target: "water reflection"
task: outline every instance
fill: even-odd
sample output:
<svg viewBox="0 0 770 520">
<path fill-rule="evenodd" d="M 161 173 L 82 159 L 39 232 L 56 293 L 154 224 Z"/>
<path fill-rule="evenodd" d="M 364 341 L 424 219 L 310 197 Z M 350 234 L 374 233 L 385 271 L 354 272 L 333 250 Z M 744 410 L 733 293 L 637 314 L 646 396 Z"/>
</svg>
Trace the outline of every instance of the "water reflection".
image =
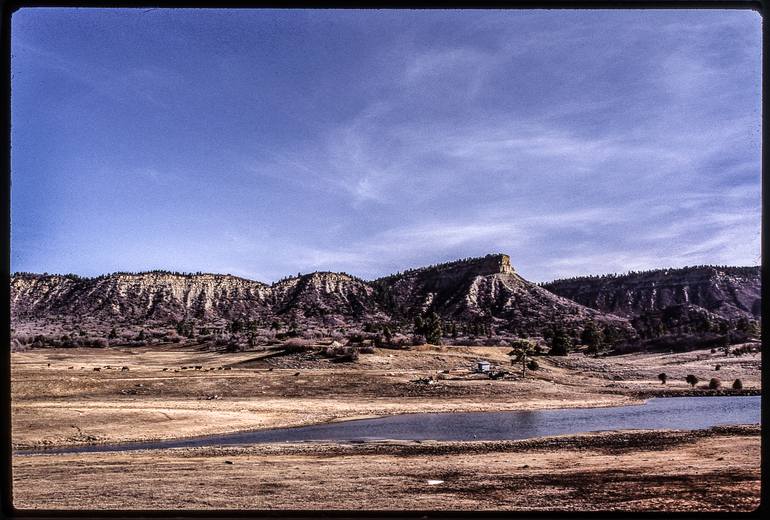
<svg viewBox="0 0 770 520">
<path fill-rule="evenodd" d="M 692 397 L 651 399 L 647 404 L 605 408 L 564 409 L 531 411 L 410 414 L 373 419 L 366 419 L 302 427 L 246 432 L 190 439 L 57 449 L 45 452 L 87 452 L 266 443 L 312 441 L 360 441 L 384 439 L 465 441 L 482 440 L 515 440 L 542 436 L 570 434 L 595 431 L 629 429 L 699 429 L 721 424 L 755 424 L 760 422 L 760 396 L 726 396 L 722 397 Z"/>
</svg>

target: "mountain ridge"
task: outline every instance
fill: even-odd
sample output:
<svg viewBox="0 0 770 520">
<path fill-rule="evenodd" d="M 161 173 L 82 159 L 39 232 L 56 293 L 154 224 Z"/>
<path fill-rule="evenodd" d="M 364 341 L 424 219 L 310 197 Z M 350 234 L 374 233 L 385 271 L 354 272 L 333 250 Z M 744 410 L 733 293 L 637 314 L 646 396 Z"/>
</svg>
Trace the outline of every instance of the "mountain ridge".
<svg viewBox="0 0 770 520">
<path fill-rule="evenodd" d="M 626 273 L 622 275 L 610 275 L 562 279 L 540 285 L 550 291 L 592 308 L 626 317 L 638 316 L 644 312 L 660 310 L 673 305 L 692 304 L 729 319 L 748 318 L 759 318 L 761 314 L 761 268 L 757 266 L 727 266 L 700 265 L 691 267 L 662 269 Z"/>
<path fill-rule="evenodd" d="M 703 266 L 560 280 L 544 284 L 531 283 L 517 273 L 506 254 L 499 253 L 412 269 L 369 281 L 344 273 L 321 271 L 286 277 L 271 284 L 227 274 L 203 273 L 179 273 L 157 270 L 140 273 L 121 272 L 89 278 L 72 275 L 16 273 L 11 277 L 11 322 L 26 324 L 31 331 L 51 321 L 75 322 L 89 320 L 103 329 L 117 322 L 142 326 L 148 323 L 171 324 L 192 320 L 203 323 L 243 321 L 263 324 L 291 324 L 294 330 L 359 330 L 366 327 L 387 325 L 395 330 L 409 330 L 417 318 L 435 314 L 449 326 L 512 337 L 542 337 L 561 326 L 576 337 L 593 321 L 613 337 L 630 339 L 691 330 L 708 331 L 726 327 L 739 318 L 756 320 L 761 306 L 759 268 Z"/>
</svg>

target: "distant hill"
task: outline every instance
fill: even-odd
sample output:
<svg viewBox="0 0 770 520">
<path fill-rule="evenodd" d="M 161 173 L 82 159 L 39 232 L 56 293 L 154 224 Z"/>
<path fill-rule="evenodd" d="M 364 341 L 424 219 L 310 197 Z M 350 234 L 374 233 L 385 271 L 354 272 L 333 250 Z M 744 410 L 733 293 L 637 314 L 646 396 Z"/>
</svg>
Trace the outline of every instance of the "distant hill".
<svg viewBox="0 0 770 520">
<path fill-rule="evenodd" d="M 620 275 L 610 275 L 557 280 L 541 286 L 556 294 L 597 310 L 628 318 L 632 318 L 650 311 L 662 311 L 672 306 L 685 304 L 702 308 L 725 319 L 734 320 L 741 318 L 758 319 L 761 314 L 761 281 L 760 267 L 697 266 L 672 269 L 663 269 Z"/>
<path fill-rule="evenodd" d="M 402 274 L 382 278 L 373 282 L 385 308 L 395 317 L 407 319 L 432 310 L 440 316 L 464 322 L 487 321 L 498 323 L 500 328 L 515 334 L 532 335 L 541 333 L 543 328 L 553 323 L 582 327 L 587 320 L 613 325 L 631 334 L 630 326 L 626 320 L 599 312 L 558 296 L 526 280 L 516 273 L 511 265 L 509 255 L 497 254 L 476 258 L 407 271 Z"/>
<path fill-rule="evenodd" d="M 728 330 L 746 328 L 761 315 L 759 267 L 697 267 L 559 280 L 540 286 L 521 277 L 511 265 L 509 255 L 495 254 L 409 270 L 369 282 L 344 273 L 318 272 L 283 279 L 270 285 L 230 275 L 157 271 L 141 273 L 117 273 L 91 278 L 68 275 L 17 273 L 11 277 L 11 325 L 26 332 L 87 329 L 98 335 L 115 327 L 126 329 L 134 327 L 179 330 L 180 323 L 193 323 L 201 329 L 233 331 L 232 322 L 246 323 L 254 336 L 273 337 L 278 332 L 310 336 L 391 330 L 400 334 L 415 334 L 415 321 L 434 314 L 444 323 L 444 335 L 473 337 L 480 341 L 520 337 L 547 337 L 557 328 L 562 328 L 577 342 L 588 323 L 595 323 L 613 343 L 681 334 L 726 335 Z"/>
<path fill-rule="evenodd" d="M 143 273 L 119 273 L 92 278 L 64 275 L 15 274 L 11 279 L 11 320 L 28 322 L 61 318 L 72 321 L 87 318 L 104 324 L 116 322 L 124 323 L 167 322 L 193 319 L 205 322 L 220 320 L 245 319 L 290 321 L 305 327 L 330 326 L 339 328 L 358 327 L 367 322 L 410 324 L 414 317 L 435 311 L 442 319 L 462 324 L 481 323 L 499 330 L 519 334 L 539 334 L 556 323 L 579 329 L 588 319 L 612 326 L 627 334 L 634 334 L 628 320 L 604 314 L 553 294 L 516 274 L 507 255 L 496 254 L 412 270 L 369 282 L 341 273 L 319 272 L 284 279 L 271 285 L 228 275 L 174 273 L 162 271 Z"/>
</svg>

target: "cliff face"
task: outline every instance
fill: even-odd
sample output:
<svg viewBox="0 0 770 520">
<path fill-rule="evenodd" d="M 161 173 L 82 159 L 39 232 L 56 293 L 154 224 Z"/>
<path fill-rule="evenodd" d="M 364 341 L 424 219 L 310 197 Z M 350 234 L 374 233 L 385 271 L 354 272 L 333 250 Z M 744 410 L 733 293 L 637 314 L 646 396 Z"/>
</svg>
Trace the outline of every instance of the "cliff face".
<svg viewBox="0 0 770 520">
<path fill-rule="evenodd" d="M 741 318 L 758 319 L 761 314 L 761 280 L 759 267 L 720 267 L 704 266 L 688 268 L 660 270 L 617 276 L 608 276 L 559 280 L 543 285 L 549 291 L 600 311 L 626 317 L 634 317 L 650 311 L 661 311 L 671 306 L 684 305 L 696 306 L 728 320 L 733 320 Z"/>
<path fill-rule="evenodd" d="M 31 321 L 59 317 L 78 319 L 86 317 L 103 322 L 164 322 L 186 319 L 210 320 L 242 318 L 268 320 L 287 318 L 300 324 L 344 326 L 372 322 L 397 321 L 409 323 L 416 316 L 432 311 L 451 321 L 494 323 L 497 329 L 517 334 L 536 334 L 556 323 L 579 327 L 588 320 L 612 325 L 629 333 L 633 332 L 627 320 L 607 315 L 556 295 L 523 279 L 512 269 L 509 256 L 500 254 L 448 263 L 409 271 L 369 282 L 341 273 L 320 272 L 286 279 L 271 285 L 227 275 L 187 275 L 159 272 L 136 274 L 115 274 L 91 279 L 53 275 L 18 274 L 11 279 L 11 312 L 13 320 Z"/>
<path fill-rule="evenodd" d="M 468 322 L 479 321 L 494 321 L 499 323 L 501 329 L 524 334 L 538 334 L 543 328 L 555 323 L 581 326 L 588 320 L 614 325 L 632 335 L 631 328 L 627 321 L 615 316 L 609 316 L 556 295 L 526 280 L 517 274 L 511 266 L 509 255 L 491 255 L 486 257 L 415 270 L 375 281 L 385 305 L 395 316 L 409 318 L 432 310 L 444 318 Z"/>
<path fill-rule="evenodd" d="M 11 278 L 11 318 L 31 318 L 67 315 L 131 321 L 177 319 L 192 317 L 202 319 L 223 316 L 234 316 L 246 312 L 268 312 L 270 287 L 261 283 L 227 275 L 180 275 L 168 273 L 143 273 L 139 274 L 115 274 L 97 278 L 87 279 L 60 276 L 16 275 Z"/>
<path fill-rule="evenodd" d="M 383 318 L 382 313 L 373 296 L 375 290 L 370 284 L 345 274 L 325 272 L 319 272 L 287 279 L 276 284 L 270 288 L 273 313 L 284 314 L 288 313 L 302 317 L 311 318 L 330 316 L 338 316 L 356 319 L 368 319 Z"/>
</svg>

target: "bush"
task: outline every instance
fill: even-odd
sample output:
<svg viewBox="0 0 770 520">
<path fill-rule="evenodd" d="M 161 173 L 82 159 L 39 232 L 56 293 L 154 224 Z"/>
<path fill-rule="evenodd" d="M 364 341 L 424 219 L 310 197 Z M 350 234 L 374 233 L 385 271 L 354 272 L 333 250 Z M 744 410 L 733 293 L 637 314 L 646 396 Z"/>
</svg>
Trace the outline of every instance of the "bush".
<svg viewBox="0 0 770 520">
<path fill-rule="evenodd" d="M 715 390 L 720 388 L 721 386 L 721 381 L 717 378 L 712 378 L 709 382 L 709 389 Z"/>
<path fill-rule="evenodd" d="M 375 348 L 372 346 L 364 346 L 359 349 L 359 353 L 364 354 L 372 354 L 375 352 Z"/>
<path fill-rule="evenodd" d="M 311 349 L 312 341 L 299 338 L 291 338 L 283 343 L 283 347 L 287 353 L 297 353 L 304 352 Z"/>
<path fill-rule="evenodd" d="M 666 373 L 662 373 L 658 375 L 658 379 L 660 380 L 662 384 L 666 384 L 667 380 L 667 375 Z"/>
<path fill-rule="evenodd" d="M 396 347 L 401 348 L 405 346 L 409 343 L 409 339 L 406 335 L 398 333 L 393 335 L 391 339 L 390 345 Z"/>
<path fill-rule="evenodd" d="M 418 346 L 427 343 L 425 336 L 418 334 L 416 334 L 412 336 L 411 344 L 414 346 Z"/>
<path fill-rule="evenodd" d="M 699 379 L 695 376 L 691 374 L 688 374 L 685 379 L 685 381 L 693 387 L 699 382 Z"/>
<path fill-rule="evenodd" d="M 539 369 L 539 364 L 536 360 L 532 359 L 527 364 L 527 368 L 532 371 L 535 371 Z"/>
<path fill-rule="evenodd" d="M 332 361 L 337 363 L 346 362 L 356 362 L 359 358 L 358 349 L 349 349 L 349 352 L 335 357 Z"/>
<path fill-rule="evenodd" d="M 743 388 L 742 381 L 739 379 L 737 379 L 733 382 L 732 387 L 735 390 L 740 390 Z"/>
<path fill-rule="evenodd" d="M 715 371 L 719 371 L 721 369 L 721 365 L 720 364 L 716 364 L 714 369 Z"/>
<path fill-rule="evenodd" d="M 34 339 L 34 337 L 30 335 L 20 335 L 16 337 L 16 338 L 21 344 L 26 345 L 33 343 Z"/>
</svg>

